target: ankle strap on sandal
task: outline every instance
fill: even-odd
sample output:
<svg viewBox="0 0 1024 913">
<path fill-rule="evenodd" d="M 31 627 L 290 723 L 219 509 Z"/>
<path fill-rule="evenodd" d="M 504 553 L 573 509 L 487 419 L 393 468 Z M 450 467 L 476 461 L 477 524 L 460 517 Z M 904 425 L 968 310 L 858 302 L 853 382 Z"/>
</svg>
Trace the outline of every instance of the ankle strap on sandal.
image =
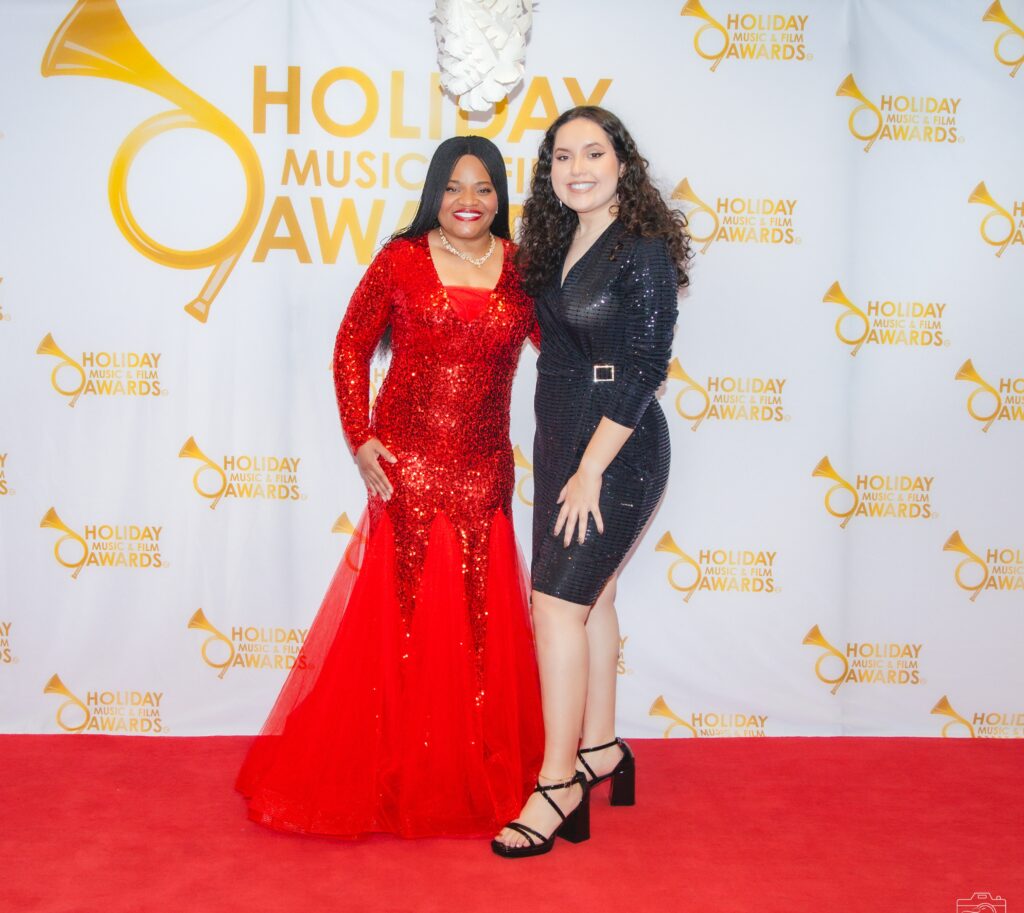
<svg viewBox="0 0 1024 913">
<path fill-rule="evenodd" d="M 540 794 L 558 814 L 563 822 L 568 817 L 557 804 L 546 793 L 556 790 L 569 788 L 574 785 L 579 784 L 585 793 L 586 792 L 585 779 L 582 773 L 577 771 L 571 779 L 547 785 L 543 785 L 538 780 L 534 791 Z"/>
<path fill-rule="evenodd" d="M 598 746 L 583 748 L 578 749 L 578 754 L 588 753 L 603 750 L 618 745 L 621 740 L 617 738 L 612 741 Z"/>
<path fill-rule="evenodd" d="M 621 744 L 621 740 L 617 738 L 612 741 L 601 745 L 578 749 L 577 756 L 580 762 L 586 770 L 588 776 L 592 779 L 596 779 L 597 775 L 587 762 L 583 755 L 587 753 L 604 750 Z"/>
</svg>

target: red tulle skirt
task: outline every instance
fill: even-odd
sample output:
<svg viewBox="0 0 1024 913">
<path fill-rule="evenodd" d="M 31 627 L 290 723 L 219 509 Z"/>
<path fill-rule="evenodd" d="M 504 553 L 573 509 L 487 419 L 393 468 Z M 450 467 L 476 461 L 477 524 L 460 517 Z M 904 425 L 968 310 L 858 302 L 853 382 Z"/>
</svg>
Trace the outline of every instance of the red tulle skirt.
<svg viewBox="0 0 1024 913">
<path fill-rule="evenodd" d="M 528 579 L 509 519 L 499 510 L 492 519 L 488 547 L 485 634 L 476 642 L 470 628 L 459 541 L 450 521 L 440 513 L 432 524 L 410 626 L 404 622 L 396 592 L 394 531 L 385 510 L 371 528 L 365 514 L 337 570 L 300 653 L 265 724 L 251 748 L 234 785 L 247 799 L 249 818 L 279 830 L 340 836 L 387 832 L 408 837 L 439 835 L 492 835 L 519 812 L 534 783 L 543 751 L 543 729 L 532 631 L 527 608 Z"/>
</svg>

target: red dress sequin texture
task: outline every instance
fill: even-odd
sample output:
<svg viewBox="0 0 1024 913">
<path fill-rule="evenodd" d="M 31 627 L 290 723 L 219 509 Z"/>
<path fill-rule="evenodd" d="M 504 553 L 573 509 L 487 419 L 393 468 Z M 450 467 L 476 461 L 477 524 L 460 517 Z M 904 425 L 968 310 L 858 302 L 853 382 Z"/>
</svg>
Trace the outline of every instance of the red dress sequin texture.
<svg viewBox="0 0 1024 913">
<path fill-rule="evenodd" d="M 334 358 L 336 391 L 343 426 L 352 451 L 376 435 L 398 460 L 382 464 L 395 489 L 389 501 L 371 497 L 286 682 L 236 781 L 252 819 L 276 829 L 341 836 L 388 832 L 404 836 L 491 835 L 518 812 L 536 779 L 543 747 L 539 689 L 527 603 L 529 580 L 510 522 L 515 470 L 509 440 L 510 389 L 524 339 L 535 327 L 532 303 L 519 286 L 512 243 L 504 241 L 504 265 L 496 288 L 484 296 L 458 290 L 456 305 L 440 281 L 424 237 L 391 242 L 376 256 L 353 295 L 338 334 Z M 373 353 L 387 325 L 392 326 L 392 362 L 369 415 L 369 369 Z"/>
</svg>

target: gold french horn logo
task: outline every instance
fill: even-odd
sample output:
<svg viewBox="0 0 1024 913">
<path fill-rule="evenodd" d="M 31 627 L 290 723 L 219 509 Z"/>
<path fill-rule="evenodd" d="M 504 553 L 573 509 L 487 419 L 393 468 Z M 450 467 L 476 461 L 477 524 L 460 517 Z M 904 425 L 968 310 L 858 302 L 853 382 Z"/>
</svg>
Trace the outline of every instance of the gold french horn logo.
<svg viewBox="0 0 1024 913">
<path fill-rule="evenodd" d="M 987 213 L 982 219 L 979 230 L 984 241 L 991 246 L 997 248 L 995 255 L 1001 257 L 1015 236 L 1015 227 L 1012 214 L 994 199 L 982 180 L 974 189 L 968 199 L 968 204 L 980 204 L 989 207 L 992 211 Z M 989 234 L 988 223 L 993 218 L 1005 219 L 1008 227 L 1005 235 L 994 237 Z"/>
<path fill-rule="evenodd" d="M 187 313 L 200 322 L 206 322 L 211 306 L 256 228 L 264 199 L 264 181 L 261 163 L 249 138 L 226 115 L 172 76 L 147 50 L 126 21 L 115 0 L 79 0 L 52 36 L 41 63 L 42 76 L 90 76 L 125 82 L 161 96 L 176 107 L 144 120 L 126 137 L 113 157 L 108 182 L 108 197 L 113 218 L 123 236 L 141 254 L 162 265 L 178 269 L 213 268 L 197 297 L 184 306 Z M 246 200 L 236 225 L 220 241 L 208 247 L 189 250 L 176 249 L 160 243 L 144 230 L 131 210 L 128 194 L 128 176 L 135 158 L 146 144 L 167 131 L 197 128 L 225 142 L 238 159 L 246 178 Z"/>
<path fill-rule="evenodd" d="M 336 520 L 332 527 L 331 532 L 337 534 L 349 535 L 351 536 L 356 534 L 356 529 L 349 518 L 347 512 L 343 512 Z"/>
<path fill-rule="evenodd" d="M 953 708 L 950 703 L 947 696 L 943 695 L 929 713 L 950 717 L 951 719 L 943 725 L 941 732 L 942 737 L 951 737 L 949 734 L 949 728 L 956 726 L 962 726 L 967 730 L 971 738 L 975 738 L 976 734 L 973 725 Z"/>
<path fill-rule="evenodd" d="M 958 530 L 954 530 L 943 546 L 943 551 L 955 552 L 967 556 L 958 563 L 954 572 L 955 581 L 959 587 L 971 593 L 970 601 L 975 601 L 984 588 L 989 579 L 990 573 L 988 565 L 981 557 L 966 546 Z M 982 575 L 980 582 L 976 584 L 969 584 L 964 581 L 962 574 L 965 567 L 974 565 L 980 567 Z"/>
<path fill-rule="evenodd" d="M 954 380 L 963 381 L 968 381 L 977 385 L 967 398 L 967 410 L 971 417 L 977 421 L 983 423 L 982 431 L 987 432 L 999 414 L 1002 407 L 1002 397 L 996 388 L 983 379 L 974 367 L 971 359 L 967 359 L 957 372 Z M 991 395 L 994 399 L 994 406 L 990 412 L 981 412 L 976 409 L 974 403 L 975 398 L 980 395 Z"/>
<path fill-rule="evenodd" d="M 1003 9 L 1000 0 L 995 0 L 982 17 L 982 21 L 998 23 L 1007 27 L 995 40 L 994 47 L 994 55 L 999 62 L 1010 69 L 1009 76 L 1013 79 L 1024 63 L 1024 30 L 1010 19 Z M 1015 36 L 1020 46 L 1020 55 L 1016 57 L 1003 56 L 1001 45 L 1007 39 Z"/>
<path fill-rule="evenodd" d="M 850 355 L 855 357 L 869 334 L 870 323 L 866 314 L 854 304 L 850 300 L 842 289 L 839 282 L 835 281 L 828 289 L 822 299 L 823 303 L 840 304 L 844 309 L 837 318 L 834 327 L 836 335 L 840 341 L 851 347 Z M 853 321 L 860 331 L 858 335 L 849 336 L 844 334 L 843 325 L 848 319 Z"/>
<path fill-rule="evenodd" d="M 76 579 L 84 566 L 89 556 L 89 546 L 85 539 L 62 521 L 54 508 L 50 507 L 47 511 L 40 522 L 40 528 L 50 528 L 58 530 L 64 534 L 54 544 L 54 556 L 58 563 L 67 568 L 72 569 L 72 578 Z M 68 560 L 62 553 L 62 546 L 67 542 L 73 543 L 72 549 L 81 549 L 81 554 L 71 556 L 75 560 Z"/>
<path fill-rule="evenodd" d="M 692 421 L 691 430 L 696 431 L 710 410 L 711 403 L 708 391 L 685 372 L 678 359 L 674 357 L 669 364 L 668 373 L 668 379 L 679 381 L 684 385 L 675 398 L 675 409 L 680 416 L 688 421 Z M 684 406 L 684 397 L 690 393 L 695 393 L 702 403 L 700 410 L 688 412 Z"/>
<path fill-rule="evenodd" d="M 188 629 L 194 629 L 206 631 L 211 635 L 204 640 L 201 649 L 201 654 L 204 661 L 211 667 L 219 670 L 218 677 L 222 679 L 233 661 L 236 653 L 234 645 L 231 640 L 212 624 L 205 615 L 201 607 L 192 616 L 187 625 Z M 218 643 L 226 644 L 228 651 L 227 658 L 222 661 L 217 661 L 211 657 L 208 651 L 211 646 Z"/>
<path fill-rule="evenodd" d="M 698 244 L 702 244 L 701 253 L 706 253 L 711 244 L 715 239 L 720 225 L 718 216 L 714 209 L 696 195 L 693 191 L 687 177 L 676 185 L 671 195 L 672 199 L 684 201 L 694 207 L 686 214 L 689 225 L 688 232 L 691 239 Z M 693 221 L 695 213 L 703 213 L 710 217 L 712 226 L 710 231 L 703 236 L 696 234 L 693 228 Z"/>
<path fill-rule="evenodd" d="M 687 0 L 680 12 L 681 16 L 694 17 L 703 20 L 705 24 L 699 27 L 694 35 L 693 44 L 694 48 L 698 55 L 704 59 L 712 62 L 710 69 L 714 72 L 725 57 L 729 49 L 730 39 L 727 29 L 706 11 L 699 0 Z M 702 44 L 702 38 L 706 32 L 710 32 L 708 41 Z M 716 50 L 717 43 L 721 39 L 721 47 Z"/>
<path fill-rule="evenodd" d="M 690 734 L 681 737 L 695 738 L 699 735 L 694 727 L 679 716 L 669 707 L 663 696 L 659 695 L 653 702 L 649 711 L 649 716 L 663 717 L 671 720 L 663 733 L 663 738 L 670 738 L 672 730 L 678 727 Z"/>
<path fill-rule="evenodd" d="M 179 458 L 189 458 L 197 460 L 202 464 L 195 472 L 193 476 L 193 488 L 201 496 L 210 500 L 210 509 L 215 509 L 227 488 L 227 476 L 222 468 L 203 453 L 196 443 L 194 437 L 190 436 L 179 452 Z M 201 475 L 206 472 L 212 472 L 216 480 L 214 488 L 203 488 L 200 481 Z"/>
<path fill-rule="evenodd" d="M 516 484 L 516 492 L 523 504 L 529 507 L 534 507 L 533 494 L 533 465 L 517 444 L 513 449 L 514 466 L 525 471 Z M 530 494 L 527 495 L 527 484 L 529 484 Z"/>
<path fill-rule="evenodd" d="M 360 569 L 362 549 L 364 545 L 364 536 L 348 517 L 347 512 L 343 512 L 333 524 L 331 532 L 335 534 L 347 535 L 352 537 L 352 541 L 345 551 L 345 561 L 352 570 L 356 571 Z"/>
<path fill-rule="evenodd" d="M 821 648 L 825 651 L 820 655 L 815 664 L 814 669 L 816 677 L 825 684 L 831 685 L 831 692 L 834 696 L 845 679 L 849 669 L 849 663 L 845 655 L 830 643 L 822 634 L 818 625 L 814 625 L 803 639 L 802 644 L 814 646 Z M 823 661 L 831 657 L 837 658 L 841 664 L 842 671 L 838 676 L 829 678 L 822 670 Z"/>
<path fill-rule="evenodd" d="M 860 498 L 855 488 L 835 471 L 827 455 L 821 459 L 812 472 L 812 477 L 820 477 L 830 479 L 836 483 L 828 489 L 824 497 L 824 506 L 828 513 L 841 520 L 840 527 L 844 529 L 859 507 Z M 853 499 L 851 506 L 844 510 L 836 510 L 830 501 L 837 491 L 849 492 Z"/>
<path fill-rule="evenodd" d="M 868 152 L 882 131 L 884 120 L 880 109 L 863 94 L 857 85 L 851 72 L 842 81 L 836 91 L 836 97 L 849 97 L 860 102 L 851 112 L 848 119 L 848 127 L 851 134 L 857 139 L 865 143 L 864 151 Z M 874 126 L 870 132 L 860 132 L 855 122 L 858 114 L 863 111 L 868 111 Z"/>
<path fill-rule="evenodd" d="M 57 694 L 67 698 L 58 708 L 56 712 L 56 723 L 64 730 L 68 732 L 81 732 L 87 727 L 91 719 L 91 713 L 87 705 L 83 702 L 67 688 L 58 675 L 54 673 L 43 688 L 43 694 Z M 64 714 L 73 708 L 83 713 L 84 717 L 80 723 L 72 724 L 65 721 Z"/>
<path fill-rule="evenodd" d="M 665 552 L 677 556 L 667 569 L 667 578 L 670 585 L 675 590 L 684 594 L 683 601 L 688 603 L 699 586 L 702 579 L 702 570 L 700 564 L 682 550 L 676 543 L 670 531 L 666 531 L 654 548 L 656 552 Z M 696 572 L 693 582 L 685 585 L 675 579 L 677 569 L 681 569 L 688 566 Z"/>
<path fill-rule="evenodd" d="M 37 348 L 36 354 L 56 357 L 59 361 L 51 373 L 51 384 L 56 391 L 69 399 L 68 405 L 74 408 L 85 387 L 87 378 L 83 366 L 64 352 L 57 344 L 51 334 L 47 333 Z M 59 376 L 65 369 L 69 370 L 76 383 L 70 386 L 62 386 Z"/>
</svg>

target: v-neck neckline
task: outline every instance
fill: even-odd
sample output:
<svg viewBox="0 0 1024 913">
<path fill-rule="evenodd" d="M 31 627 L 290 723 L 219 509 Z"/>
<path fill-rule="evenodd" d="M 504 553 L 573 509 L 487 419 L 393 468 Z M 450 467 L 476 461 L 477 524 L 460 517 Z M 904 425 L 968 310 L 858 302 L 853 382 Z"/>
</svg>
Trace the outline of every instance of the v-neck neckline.
<svg viewBox="0 0 1024 913">
<path fill-rule="evenodd" d="M 484 287 L 464 286 L 468 288 L 477 288 L 481 291 L 486 291 L 491 295 L 499 288 L 504 280 L 509 264 L 509 253 L 505 239 L 495 235 L 496 241 L 502 248 L 502 264 L 497 281 L 493 287 Z M 458 318 L 458 316 L 451 304 L 447 291 L 447 287 L 442 281 L 431 253 L 428 232 L 421 236 L 424 252 L 428 260 L 437 284 L 443 291 L 449 307 Z"/>
<path fill-rule="evenodd" d="M 563 291 L 566 285 L 573 273 L 595 248 L 601 243 L 612 227 L 618 224 L 618 219 L 613 219 L 601 232 L 593 241 L 590 245 L 577 259 L 569 269 L 563 273 L 564 267 L 564 258 L 562 265 L 559 270 L 560 283 L 558 287 L 559 292 Z"/>
</svg>

